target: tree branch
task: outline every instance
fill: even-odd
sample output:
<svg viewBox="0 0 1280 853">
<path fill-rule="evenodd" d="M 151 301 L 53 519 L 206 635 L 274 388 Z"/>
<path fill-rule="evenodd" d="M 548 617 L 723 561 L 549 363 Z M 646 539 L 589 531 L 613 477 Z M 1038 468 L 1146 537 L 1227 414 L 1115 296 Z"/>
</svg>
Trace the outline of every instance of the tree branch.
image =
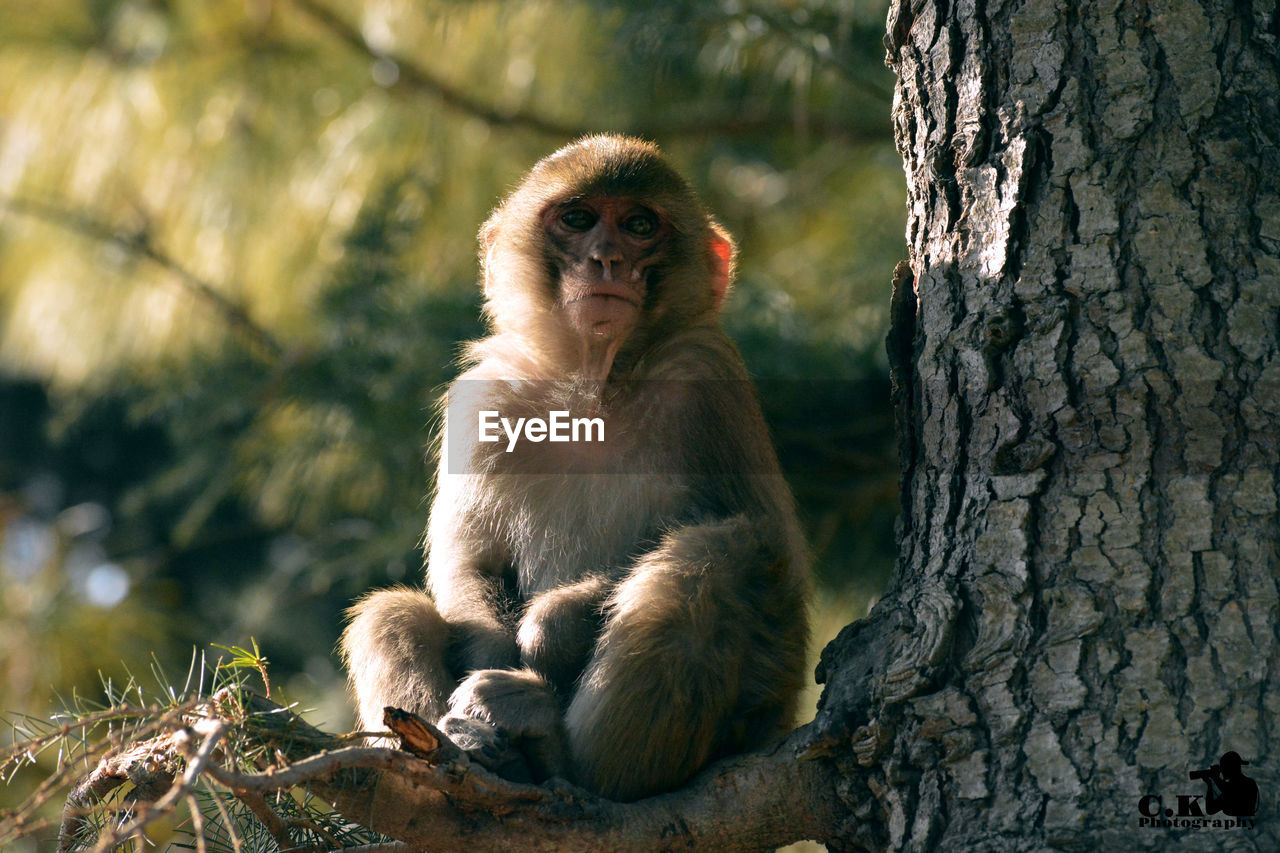
<svg viewBox="0 0 1280 853">
<path fill-rule="evenodd" d="M 757 18 L 772 31 L 798 49 L 802 50 L 814 61 L 834 69 L 850 82 L 859 87 L 866 96 L 888 107 L 892 104 L 893 92 L 892 77 L 881 70 L 883 76 L 875 77 L 830 50 L 819 50 L 811 39 L 805 38 L 787 21 L 786 16 L 767 5 L 754 4 L 734 16 L 740 20 L 747 17 Z M 868 28 L 868 35 L 874 38 L 880 32 L 879 28 Z"/>
<path fill-rule="evenodd" d="M 163 712 L 124 705 L 115 705 L 62 724 L 51 732 L 15 744 L 0 753 L 0 768 L 23 756 L 33 756 L 54 743 L 75 743 L 70 750 L 60 749 L 67 759 L 15 808 L 0 811 L 0 841 L 14 833 L 35 832 L 47 822 L 32 818 L 52 797 L 57 790 L 74 778 L 74 768 L 98 759 L 97 770 L 74 788 L 68 798 L 71 811 L 63 811 L 64 832 L 67 818 L 83 817 L 88 809 L 76 807 L 92 802 L 95 791 L 104 796 L 118 786 L 97 773 L 106 769 L 108 776 L 114 761 L 118 768 L 131 768 L 144 787 L 150 784 L 147 775 L 153 768 L 145 761 L 139 761 L 136 756 L 122 760 L 117 759 L 122 750 L 139 749 L 143 755 L 152 736 L 158 732 L 169 734 L 195 703 L 184 703 Z M 88 731 L 104 723 L 111 723 L 111 732 L 104 741 L 94 744 L 88 742 Z M 154 717 L 151 722 L 131 727 L 126 720 Z M 131 731 L 131 737 L 126 741 L 123 730 Z M 73 800 L 79 793 L 81 801 Z"/>
<path fill-rule="evenodd" d="M 239 791 L 236 796 L 245 804 L 274 839 L 281 850 L 286 850 L 293 846 L 288 824 L 270 806 L 261 793 L 249 791 Z"/>
<path fill-rule="evenodd" d="M 89 829 L 90 825 L 86 818 L 112 791 L 128 782 L 150 789 L 162 786 L 167 789 L 173 781 L 172 761 L 174 749 L 172 732 L 133 745 L 118 754 L 104 757 L 92 772 L 76 786 L 68 796 L 64 805 L 58 845 L 59 853 L 65 853 L 73 849 Z"/>
<path fill-rule="evenodd" d="M 342 18 L 325 5 L 314 0 L 292 0 L 293 5 L 357 52 L 375 60 L 386 59 L 394 62 L 399 70 L 399 76 L 391 88 L 409 89 L 430 95 L 447 107 L 480 119 L 491 126 L 507 126 L 520 127 L 553 136 L 576 136 L 588 132 L 585 128 L 563 123 L 522 110 L 500 110 L 458 89 L 425 69 L 397 56 L 392 56 L 373 49 L 366 41 L 359 29 Z"/>
<path fill-rule="evenodd" d="M 334 804 L 343 814 L 383 834 L 442 853 L 461 851 L 507 853 L 514 837 L 525 851 L 578 849 L 624 853 L 673 850 L 770 850 L 800 839 L 823 840 L 838 822 L 834 768 L 824 760 L 804 760 L 798 756 L 798 732 L 770 752 L 738 757 L 713 766 L 682 790 L 627 804 L 595 798 L 569 785 L 515 786 L 528 789 L 526 796 L 504 800 L 472 800 L 444 790 L 427 788 L 409 774 L 378 772 L 357 785 L 316 780 L 308 786 Z M 490 775 L 480 768 L 472 767 L 469 776 Z M 406 756 L 407 765 L 422 763 Z"/>
<path fill-rule="evenodd" d="M 398 55 L 387 54 L 370 46 L 359 29 L 316 0 L 291 0 L 293 5 L 350 47 L 372 60 L 388 60 L 394 62 L 400 75 L 388 88 L 419 92 L 434 98 L 446 107 L 479 119 L 492 127 L 516 127 L 555 137 L 574 138 L 600 132 L 623 132 L 652 137 L 742 136 L 777 133 L 797 125 L 791 117 L 779 117 L 772 113 L 744 113 L 741 109 L 720 117 L 669 120 L 637 121 L 628 127 L 596 126 L 558 120 L 519 108 L 505 109 L 499 108 L 463 91 L 430 71 Z M 803 125 L 806 132 L 817 132 L 828 138 L 838 138 L 853 142 L 879 142 L 888 140 L 887 130 L 871 130 L 826 119 L 806 116 Z"/>
<path fill-rule="evenodd" d="M 561 781 L 539 786 L 509 782 L 462 757 L 437 766 L 398 750 L 358 746 L 324 753 L 280 769 L 257 774 L 236 773 L 210 762 L 205 769 L 212 778 L 237 793 L 279 790 L 305 785 L 332 803 L 342 814 L 376 831 L 415 845 L 429 845 L 433 851 L 508 851 L 515 836 L 526 851 L 577 849 L 639 851 L 699 849 L 768 850 L 795 840 L 823 837 L 834 819 L 834 775 L 824 762 L 800 759 L 796 751 L 804 736 L 803 730 L 772 751 L 719 763 L 686 789 L 639 802 L 623 804 L 600 799 Z"/>
<path fill-rule="evenodd" d="M 136 816 L 116 829 L 100 834 L 91 853 L 105 853 L 161 817 L 173 811 L 177 804 L 189 797 L 211 761 L 213 753 L 221 744 L 229 725 L 223 720 L 208 720 L 202 726 L 204 738 L 198 749 L 188 756 L 186 769 L 176 778 L 159 776 L 152 766 L 153 762 L 166 763 L 178 752 L 186 753 L 190 747 L 191 730 L 185 729 L 139 744 L 100 766 L 89 779 L 99 778 L 83 796 L 84 802 L 95 795 L 99 798 L 122 781 L 133 781 L 137 789 L 145 791 L 153 787 L 159 778 L 170 779 L 168 790 L 152 803 L 140 799 Z M 65 811 L 71 811 L 71 820 L 65 819 L 59 841 L 59 852 L 74 850 L 79 832 L 84 828 L 83 813 L 73 810 L 74 793 Z M 111 771 L 115 771 L 115 784 L 109 785 L 100 780 L 107 780 Z M 82 792 L 83 785 L 77 788 L 77 792 Z"/>
<path fill-rule="evenodd" d="M 318 731 L 290 712 L 255 696 L 244 709 L 213 701 L 208 707 L 241 720 L 205 719 L 198 728 L 207 733 L 199 751 L 160 800 L 142 807 L 134 821 L 108 835 L 117 841 L 143 825 L 159 810 L 187 796 L 201 775 L 227 789 L 259 813 L 266 793 L 305 787 L 332 804 L 345 817 L 413 849 L 430 848 L 434 853 L 508 851 L 515 837 L 525 851 L 589 849 L 594 851 L 731 850 L 770 850 L 795 840 L 828 838 L 839 820 L 835 767 L 826 759 L 801 755 L 811 736 L 802 728 L 767 752 L 735 757 L 712 766 L 682 790 L 632 803 L 605 801 L 558 779 L 541 786 L 511 782 L 490 772 L 445 741 L 429 751 L 430 761 L 398 749 L 341 745 L 346 739 Z M 214 760 L 213 749 L 233 724 L 254 742 L 275 750 L 284 763 L 261 771 L 239 770 Z M 406 714 L 407 730 L 430 735 L 421 743 L 431 744 L 436 729 Z M 279 840 L 285 827 L 272 816 L 258 815 Z M 183 749 L 181 734 L 173 736 L 173 750 Z M 113 772 L 128 774 L 117 758 Z"/>
<path fill-rule="evenodd" d="M 211 284 L 190 271 L 164 251 L 153 244 L 147 230 L 140 230 L 131 232 L 120 229 L 80 212 L 36 200 L 11 197 L 0 197 L 0 204 L 13 212 L 29 216 L 89 238 L 120 247 L 131 254 L 148 260 L 173 275 L 182 286 L 196 297 L 209 304 L 235 328 L 244 334 L 248 339 L 271 355 L 278 356 L 283 353 L 283 347 L 270 333 L 254 321 L 243 307 L 227 297 Z"/>
</svg>

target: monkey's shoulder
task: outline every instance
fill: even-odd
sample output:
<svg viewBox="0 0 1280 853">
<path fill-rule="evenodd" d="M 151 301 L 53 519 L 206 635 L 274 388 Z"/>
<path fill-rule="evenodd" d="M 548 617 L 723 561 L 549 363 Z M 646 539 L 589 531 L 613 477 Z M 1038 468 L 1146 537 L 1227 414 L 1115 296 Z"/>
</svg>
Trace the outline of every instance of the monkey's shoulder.
<svg viewBox="0 0 1280 853">
<path fill-rule="evenodd" d="M 638 378 L 653 381 L 714 381 L 749 382 L 748 374 L 737 347 L 724 331 L 714 324 L 687 328 L 672 335 L 650 349 L 639 361 L 632 374 Z"/>
</svg>

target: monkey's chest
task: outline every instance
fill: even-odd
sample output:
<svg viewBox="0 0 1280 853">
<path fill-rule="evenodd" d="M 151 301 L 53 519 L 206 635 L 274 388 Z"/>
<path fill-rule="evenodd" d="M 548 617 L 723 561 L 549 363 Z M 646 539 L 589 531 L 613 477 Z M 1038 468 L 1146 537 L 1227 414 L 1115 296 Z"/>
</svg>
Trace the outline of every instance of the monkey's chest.
<svg viewBox="0 0 1280 853">
<path fill-rule="evenodd" d="M 487 480 L 482 516 L 498 529 L 493 531 L 516 570 L 521 593 L 526 597 L 592 574 L 620 569 L 653 547 L 666 527 L 684 514 L 690 495 L 679 464 L 678 444 L 666 434 L 676 421 L 645 384 L 623 390 L 604 401 L 593 386 L 576 383 L 502 383 L 479 385 L 484 404 L 475 404 L 477 437 L 466 445 L 472 455 L 467 469 L 483 473 Z"/>
<path fill-rule="evenodd" d="M 521 593 L 526 596 L 579 579 L 589 574 L 620 569 L 654 546 L 666 525 L 677 516 L 683 503 L 684 488 L 672 477 L 653 474 L 580 474 L 576 475 L 516 475 L 519 485 L 508 490 L 504 512 L 495 513 L 502 528 L 497 533 L 517 572 Z"/>
</svg>

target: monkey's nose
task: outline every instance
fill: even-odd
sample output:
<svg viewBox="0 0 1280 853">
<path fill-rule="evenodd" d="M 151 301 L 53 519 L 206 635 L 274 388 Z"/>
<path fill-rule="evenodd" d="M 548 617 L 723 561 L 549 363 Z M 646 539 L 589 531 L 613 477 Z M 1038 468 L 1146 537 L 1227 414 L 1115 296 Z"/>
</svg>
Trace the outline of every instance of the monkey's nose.
<svg viewBox="0 0 1280 853">
<path fill-rule="evenodd" d="M 624 272 L 625 259 L 620 252 L 608 249 L 592 253 L 592 260 L 600 264 L 603 282 L 612 282 L 617 280 L 618 276 Z"/>
</svg>

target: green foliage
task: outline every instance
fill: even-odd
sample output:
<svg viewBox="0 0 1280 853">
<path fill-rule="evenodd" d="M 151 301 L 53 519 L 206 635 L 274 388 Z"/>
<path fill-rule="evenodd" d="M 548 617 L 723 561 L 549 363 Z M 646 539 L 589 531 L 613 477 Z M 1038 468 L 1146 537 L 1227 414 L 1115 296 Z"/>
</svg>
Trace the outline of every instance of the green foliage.
<svg viewBox="0 0 1280 853">
<path fill-rule="evenodd" d="M 581 0 L 377 3 L 18 0 L 0 22 L 0 307 L 0 697 L 0 707 L 42 715 L 54 688 L 83 695 L 151 650 L 168 667 L 213 639 L 235 654 L 230 675 L 270 654 L 279 692 L 310 697 L 320 721 L 339 729 L 349 719 L 332 650 L 344 607 L 368 587 L 418 579 L 435 396 L 454 373 L 459 343 L 481 334 L 475 232 L 489 208 L 531 163 L 579 131 L 627 130 L 655 136 L 742 244 L 741 272 L 724 316 L 755 375 L 807 522 L 836 629 L 877 592 L 891 560 L 896 477 L 882 345 L 890 270 L 902 254 L 902 171 L 891 140 L 880 36 L 883 2 L 629 3 Z"/>
<path fill-rule="evenodd" d="M 262 680 L 265 698 L 271 699 L 271 687 L 267 668 L 269 663 L 266 657 L 262 655 L 255 638 L 251 638 L 252 650 L 237 646 L 228 646 L 215 643 L 211 646 L 227 652 L 232 656 L 228 661 L 218 663 L 218 669 L 235 671 L 248 670 L 258 673 Z"/>
<path fill-rule="evenodd" d="M 327 806 L 305 792 L 279 794 L 251 803 L 251 798 L 235 796 L 205 776 L 188 781 L 179 777 L 196 760 L 188 743 L 199 737 L 216 740 L 218 765 L 230 771 L 255 772 L 281 763 L 281 756 L 310 736 L 328 739 L 305 747 L 307 752 L 339 742 L 319 732 L 298 732 L 272 722 L 278 708 L 263 706 L 246 680 L 251 672 L 268 682 L 265 661 L 255 649 L 229 648 L 233 658 L 208 665 L 200 654 L 193 655 L 184 680 L 175 682 L 156 661 L 146 682 L 130 675 L 123 684 L 104 681 L 102 701 L 76 695 L 49 719 L 30 715 L 7 715 L 10 745 L 0 750 L 0 779 L 29 781 L 27 795 L 10 808 L 0 809 L 0 844 L 5 850 L 20 849 L 42 835 L 67 834 L 79 848 L 108 849 L 134 853 L 153 847 L 248 853 L 319 844 L 331 849 L 380 842 L 380 836 L 335 816 Z M 138 797 L 155 805 L 138 805 Z"/>
</svg>

